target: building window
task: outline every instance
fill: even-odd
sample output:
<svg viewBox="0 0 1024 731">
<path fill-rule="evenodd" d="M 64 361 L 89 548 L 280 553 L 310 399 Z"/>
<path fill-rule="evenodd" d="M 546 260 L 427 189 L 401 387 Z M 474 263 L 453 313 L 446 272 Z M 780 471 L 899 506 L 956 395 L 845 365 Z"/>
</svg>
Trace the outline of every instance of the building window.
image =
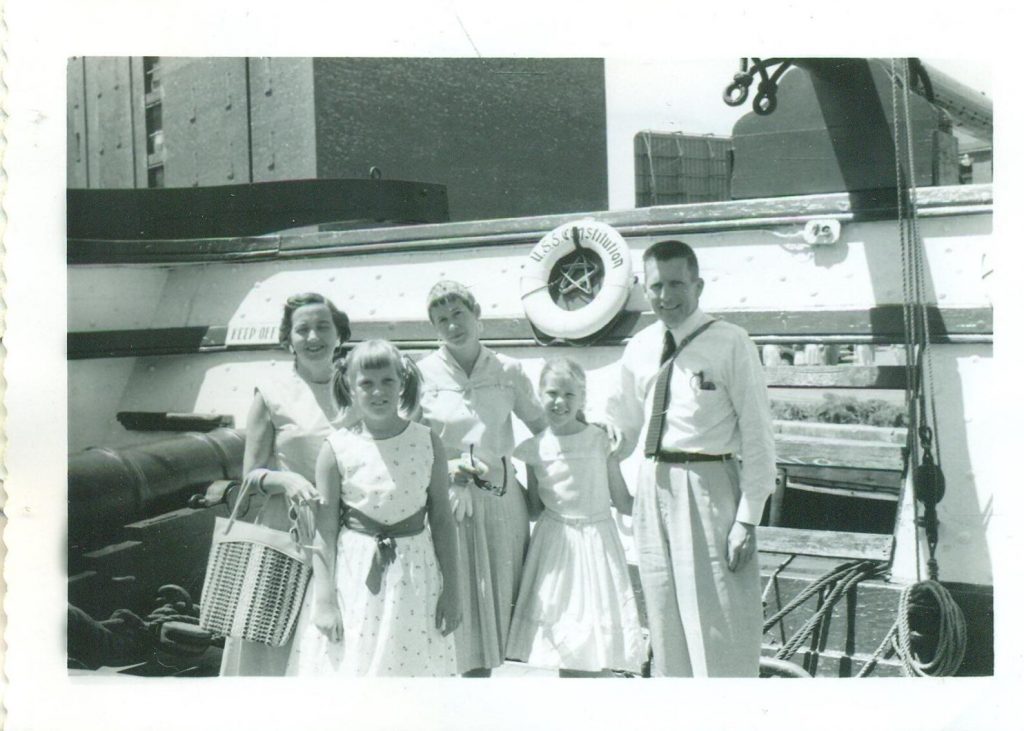
<svg viewBox="0 0 1024 731">
<path fill-rule="evenodd" d="M 145 118 L 146 146 L 148 174 L 147 184 L 149 188 L 164 188 L 164 169 L 165 153 L 162 105 L 162 92 L 160 84 L 158 57 L 143 57 L 143 63 L 146 95 Z"/>
<path fill-rule="evenodd" d="M 144 92 L 148 94 L 155 91 L 160 88 L 160 74 L 159 57 L 143 57 L 144 87 Z"/>
<path fill-rule="evenodd" d="M 149 168 L 148 173 L 148 188 L 164 188 L 164 166 L 161 164 Z"/>
<path fill-rule="evenodd" d="M 154 155 L 162 155 L 163 151 L 163 132 L 161 129 L 147 135 L 147 154 L 151 156 Z"/>
<path fill-rule="evenodd" d="M 146 107 L 146 129 L 151 133 L 154 131 L 162 129 L 162 105 L 159 103 L 150 105 Z"/>
</svg>

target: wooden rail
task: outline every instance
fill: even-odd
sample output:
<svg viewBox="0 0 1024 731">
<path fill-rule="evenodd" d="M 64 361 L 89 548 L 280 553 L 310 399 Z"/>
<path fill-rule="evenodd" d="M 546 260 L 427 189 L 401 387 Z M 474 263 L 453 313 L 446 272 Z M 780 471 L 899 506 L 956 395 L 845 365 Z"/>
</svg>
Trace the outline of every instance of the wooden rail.
<svg viewBox="0 0 1024 731">
<path fill-rule="evenodd" d="M 762 527 L 757 531 L 758 549 L 765 552 L 851 559 L 865 559 L 886 561 L 890 560 L 894 540 L 892 535 L 886 535 L 833 531 L 810 531 L 799 529 L 776 527 Z"/>
</svg>

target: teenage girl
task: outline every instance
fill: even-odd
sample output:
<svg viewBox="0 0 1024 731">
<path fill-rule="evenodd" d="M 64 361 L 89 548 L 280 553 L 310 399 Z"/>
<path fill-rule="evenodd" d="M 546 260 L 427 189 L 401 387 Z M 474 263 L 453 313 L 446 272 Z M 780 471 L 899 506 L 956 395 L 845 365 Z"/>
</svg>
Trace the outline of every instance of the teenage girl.
<svg viewBox="0 0 1024 731">
<path fill-rule="evenodd" d="M 546 430 L 516 447 L 514 456 L 526 463 L 528 482 L 528 500 L 532 514 L 540 513 L 530 541 L 523 578 L 510 630 L 508 656 L 538 666 L 558 668 L 562 677 L 595 677 L 618 669 L 638 673 L 643 659 L 643 645 L 635 598 L 626 565 L 625 555 L 611 511 L 613 503 L 620 513 L 631 514 L 633 504 L 604 430 L 583 420 L 586 389 L 585 372 L 569 358 L 548 361 L 540 375 L 540 397 L 549 425 Z"/>
<path fill-rule="evenodd" d="M 442 447 L 429 428 L 404 418 L 416 408 L 420 381 L 416 366 L 387 341 L 373 340 L 357 344 L 335 376 L 335 397 L 340 405 L 354 405 L 361 419 L 355 426 L 332 433 L 321 448 L 316 467 L 316 484 L 321 500 L 316 512 L 313 546 L 313 581 L 289 666 L 289 674 L 320 674 L 420 676 L 453 675 L 456 671 L 453 632 L 460 622 L 458 587 L 455 575 L 455 529 L 448 498 L 447 461 Z"/>
</svg>

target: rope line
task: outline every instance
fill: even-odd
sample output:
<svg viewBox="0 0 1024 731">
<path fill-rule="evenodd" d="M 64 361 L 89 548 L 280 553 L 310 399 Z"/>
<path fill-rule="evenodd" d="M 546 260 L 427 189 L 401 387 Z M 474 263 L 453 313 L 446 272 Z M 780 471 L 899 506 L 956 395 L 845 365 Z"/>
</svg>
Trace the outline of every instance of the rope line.
<svg viewBox="0 0 1024 731">
<path fill-rule="evenodd" d="M 927 289 L 925 276 L 926 272 L 923 249 L 923 239 L 920 232 L 917 204 L 916 168 L 914 158 L 913 133 L 910 110 L 910 69 L 909 60 L 904 58 L 902 63 L 904 83 L 902 87 L 904 112 L 904 122 L 906 126 L 908 166 L 908 214 L 915 265 L 916 285 L 916 302 L 919 314 L 923 346 L 923 363 L 919 364 L 921 376 L 921 388 L 927 383 L 932 421 L 933 426 L 937 425 L 934 370 L 930 328 L 925 301 Z M 936 462 L 940 463 L 938 430 L 936 426 L 932 432 Z M 927 411 L 926 407 L 922 404 L 922 410 Z M 921 418 L 923 424 L 927 418 Z"/>
<path fill-rule="evenodd" d="M 902 675 L 909 677 L 937 677 L 954 675 L 962 663 L 966 653 L 966 621 L 962 611 L 948 591 L 937 581 L 927 580 L 903 587 L 899 598 L 895 620 L 878 647 L 855 677 L 865 677 L 871 673 L 882 657 L 898 656 Z M 801 650 L 817 654 L 824 650 L 827 644 L 826 622 L 839 601 L 864 580 L 882 575 L 886 567 L 878 562 L 864 560 L 844 563 L 826 572 L 812 581 L 781 609 L 764 621 L 763 631 L 767 632 L 776 625 L 783 631 L 782 619 L 813 596 L 819 595 L 818 607 L 796 632 L 776 651 L 775 659 L 788 661 Z M 934 656 L 925 662 L 916 654 L 912 643 L 923 634 L 911 630 L 911 609 L 930 599 L 939 613 Z"/>
<path fill-rule="evenodd" d="M 926 267 L 916 204 L 916 180 L 910 94 L 910 67 L 907 59 L 892 58 L 891 62 L 894 148 L 896 159 L 895 167 L 904 298 L 905 346 L 907 350 L 907 368 L 908 458 L 911 481 L 917 492 L 919 480 L 930 487 L 927 492 L 935 491 L 936 473 L 941 462 L 937 437 L 937 400 L 935 396 L 934 360 L 926 302 L 927 296 Z M 928 555 L 927 567 L 928 579 L 938 579 L 937 534 L 934 506 L 940 496 L 918 494 L 913 504 L 915 526 L 919 524 L 917 501 L 924 500 Z M 917 577 L 921 580 L 921 559 L 919 542 L 915 542 Z M 927 463 L 925 472 L 921 473 L 922 462 Z M 935 442 L 934 461 L 932 455 L 933 438 Z"/>
<path fill-rule="evenodd" d="M 923 238 L 920 231 L 920 221 L 918 213 L 916 177 L 910 108 L 910 90 L 908 82 L 902 85 L 904 115 L 904 123 L 906 127 L 908 164 L 907 209 L 906 215 L 909 222 L 909 235 L 913 260 L 914 294 L 914 302 L 917 308 L 919 321 L 916 325 L 919 329 L 924 352 L 920 368 L 919 385 L 922 390 L 926 384 L 929 400 L 927 409 L 923 404 L 921 423 L 927 422 L 925 415 L 930 409 L 931 415 L 931 422 L 933 426 L 938 423 L 935 388 L 936 380 L 934 376 L 934 356 L 932 347 L 931 326 L 927 313 L 925 300 L 927 295 L 926 268 L 924 257 Z M 941 463 L 939 437 L 937 427 L 932 435 L 936 462 Z M 902 59 L 905 80 L 909 76 L 910 70 L 907 59 Z"/>
<path fill-rule="evenodd" d="M 903 312 L 907 386 L 905 403 L 908 417 L 908 475 L 915 488 L 919 477 L 932 475 L 922 471 L 922 453 L 926 464 L 930 462 L 933 430 L 929 428 L 929 414 L 933 428 L 937 423 L 931 339 L 926 306 L 926 279 L 922 239 L 918 225 L 909 86 L 909 67 L 906 59 L 891 59 L 893 132 L 899 240 L 904 301 Z M 962 611 L 946 588 L 937 581 L 938 569 L 935 551 L 934 521 L 928 526 L 929 580 L 921 580 L 920 540 L 915 540 L 917 582 L 903 588 L 900 594 L 895 621 L 857 677 L 866 677 L 884 656 L 898 655 L 902 674 L 910 677 L 955 675 L 966 654 L 966 623 Z M 812 663 L 827 645 L 828 621 L 837 602 L 862 580 L 882 573 L 884 565 L 870 561 L 852 561 L 841 565 L 816 578 L 781 609 L 763 622 L 764 633 L 815 594 L 819 597 L 817 609 L 787 642 L 776 652 L 776 659 L 789 660 L 811 638 L 807 659 Z M 934 656 L 928 661 L 922 660 L 913 647 L 922 638 L 922 633 L 911 631 L 911 607 L 921 607 L 931 602 L 939 613 Z M 918 495 L 911 501 L 916 526 L 918 522 Z M 777 579 L 782 567 L 770 577 L 779 598 Z M 927 502 L 925 514 L 934 517 L 934 502 Z M 934 472 L 938 469 L 938 446 L 936 442 L 936 462 L 926 466 Z"/>
<path fill-rule="evenodd" d="M 776 659 L 788 660 L 797 653 L 808 638 L 820 629 L 838 601 L 860 581 L 875 575 L 879 572 L 880 566 L 872 561 L 861 561 L 842 565 L 836 569 L 827 573 L 807 587 L 798 597 L 804 597 L 800 602 L 792 602 L 787 606 L 799 604 L 819 590 L 825 594 L 819 608 L 783 646 L 775 655 Z M 827 639 L 822 635 L 815 644 L 819 651 Z M 781 612 L 771 619 L 781 619 Z"/>
<path fill-rule="evenodd" d="M 904 587 L 900 596 L 896 620 L 868 662 L 861 668 L 856 677 L 865 677 L 871 673 L 882 656 L 895 653 L 899 659 L 903 675 L 910 677 L 941 677 L 953 675 L 960 668 L 966 653 L 966 622 L 962 611 L 945 588 L 938 581 L 928 580 Z M 918 600 L 927 595 L 934 599 L 939 615 L 936 649 L 931 661 L 923 661 L 915 653 L 912 645 L 914 634 L 910 627 L 910 609 L 913 600 Z"/>
</svg>

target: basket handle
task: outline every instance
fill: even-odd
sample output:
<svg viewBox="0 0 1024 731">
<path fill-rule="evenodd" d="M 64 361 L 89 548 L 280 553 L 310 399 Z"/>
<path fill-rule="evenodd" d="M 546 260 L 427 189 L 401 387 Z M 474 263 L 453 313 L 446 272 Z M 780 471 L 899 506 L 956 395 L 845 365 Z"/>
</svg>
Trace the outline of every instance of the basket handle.
<svg viewBox="0 0 1024 731">
<path fill-rule="evenodd" d="M 288 513 L 291 526 L 289 533 L 295 543 L 300 546 L 310 541 L 314 530 L 311 517 L 306 506 L 299 504 L 289 505 Z M 261 491 L 263 490 L 263 483 L 269 469 L 262 469 L 260 475 L 253 480 L 243 479 L 242 486 L 230 515 L 228 523 L 225 529 L 225 533 L 231 530 L 246 496 L 253 484 Z"/>
<path fill-rule="evenodd" d="M 263 482 L 266 476 L 267 470 L 262 468 L 260 475 L 254 480 L 243 478 L 240 491 L 236 497 L 235 504 L 229 517 L 229 521 L 226 530 L 230 530 L 237 518 L 240 508 L 244 501 L 244 499 L 254 483 L 256 483 L 257 488 L 262 490 Z"/>
<path fill-rule="evenodd" d="M 313 539 L 314 531 L 314 519 L 308 504 L 293 500 L 289 507 L 288 514 L 290 522 L 290 528 L 289 532 L 293 540 L 298 546 L 307 548 Z"/>
</svg>

